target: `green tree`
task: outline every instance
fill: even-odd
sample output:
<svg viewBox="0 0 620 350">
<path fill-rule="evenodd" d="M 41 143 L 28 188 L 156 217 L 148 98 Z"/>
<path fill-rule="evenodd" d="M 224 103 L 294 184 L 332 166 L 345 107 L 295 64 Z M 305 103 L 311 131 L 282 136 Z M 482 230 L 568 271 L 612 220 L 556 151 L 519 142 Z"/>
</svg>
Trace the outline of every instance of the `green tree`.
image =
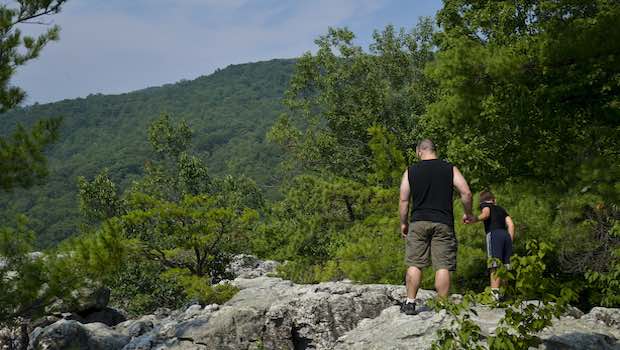
<svg viewBox="0 0 620 350">
<path fill-rule="evenodd" d="M 498 179 L 533 178 L 561 188 L 575 183 L 575 169 L 584 164 L 594 165 L 599 158 L 617 166 L 620 135 L 619 67 L 620 31 L 614 24 L 620 19 L 620 7 L 617 2 L 604 0 L 584 2 L 564 1 L 486 1 L 448 0 L 436 16 L 442 31 L 436 35 L 439 51 L 426 72 L 438 83 L 438 97 L 429 108 L 422 121 L 424 134 L 447 146 L 447 156 L 473 178 L 480 179 L 485 186 Z"/>
<path fill-rule="evenodd" d="M 134 247 L 132 259 L 125 259 L 124 264 L 127 268 L 110 275 L 117 291 L 112 293 L 117 297 L 129 297 L 128 307 L 136 312 L 143 312 L 159 305 L 145 302 L 143 296 L 153 293 L 167 306 L 178 306 L 181 301 L 192 298 L 208 303 L 217 301 L 234 291 L 229 287 L 211 287 L 212 284 L 229 277 L 226 268 L 233 254 L 249 249 L 246 234 L 258 217 L 258 212 L 264 201 L 255 183 L 244 177 L 211 178 L 206 167 L 200 158 L 189 153 L 192 132 L 184 121 L 175 125 L 168 116 L 163 115 L 152 123 L 149 129 L 149 138 L 155 157 L 145 163 L 145 175 L 135 181 L 123 194 L 118 194 L 116 186 L 105 171 L 91 181 L 79 178 L 80 207 L 84 216 L 89 222 L 102 223 L 101 228 L 111 230 Z M 141 272 L 138 266 L 143 266 L 151 272 L 150 276 Z M 184 293 L 173 295 L 180 288 Z M 160 265 L 155 268 L 152 263 Z M 135 296 L 128 295 L 133 291 Z"/>
<path fill-rule="evenodd" d="M 11 79 L 15 73 L 17 68 L 38 57 L 45 45 L 54 40 L 58 40 L 59 26 L 53 26 L 44 33 L 36 37 L 22 35 L 19 26 L 24 23 L 30 23 L 46 16 L 58 13 L 66 0 L 23 0 L 16 2 L 15 7 L 11 7 L 7 4 L 0 4 L 0 115 L 20 104 L 25 98 L 25 92 L 18 87 L 10 85 Z M 10 137 L 0 137 L 0 189 L 5 191 L 17 187 L 29 187 L 43 179 L 47 174 L 46 160 L 43 154 L 44 148 L 56 139 L 60 123 L 59 119 L 40 120 L 29 131 L 19 124 Z"/>
<path fill-rule="evenodd" d="M 43 313 L 46 306 L 55 301 L 59 296 L 63 296 L 74 284 L 61 278 L 57 270 L 58 266 L 53 256 L 44 258 L 31 254 L 34 237 L 34 232 L 27 228 L 27 220 L 22 216 L 19 220 L 19 225 L 14 229 L 5 227 L 0 229 L 0 288 L 3 292 L 0 298 L 0 327 L 17 325 L 21 319 L 35 318 Z"/>
<path fill-rule="evenodd" d="M 411 147 L 415 138 L 415 127 L 417 118 L 426 112 L 426 104 L 434 98 L 434 84 L 422 72 L 434 55 L 432 43 L 433 24 L 431 20 L 427 18 L 421 20 L 417 28 L 408 34 L 403 28 L 399 31 L 390 26 L 373 34 L 374 41 L 367 52 L 353 43 L 354 34 L 347 29 L 329 29 L 328 33 L 315 41 L 318 47 L 316 54 L 306 53 L 298 61 L 285 101 L 292 112 L 282 117 L 269 133 L 270 139 L 285 147 L 299 167 L 306 170 L 325 170 L 344 177 L 363 180 L 370 171 L 373 151 L 369 143 L 375 132 L 368 133 L 371 128 L 380 128 L 387 138 L 392 138 L 401 152 Z"/>
<path fill-rule="evenodd" d="M 33 250 L 34 232 L 28 228 L 25 217 L 19 216 L 16 229 L 5 227 L 0 228 L 0 288 L 3 292 L 0 296 L 0 327 L 21 327 L 21 340 L 9 339 L 9 344 L 16 344 L 24 350 L 28 343 L 27 322 L 32 318 L 40 316 L 48 305 L 67 294 L 78 282 L 65 267 L 65 259 L 52 254 L 44 258 L 30 254 Z M 0 4 L 0 116 L 22 102 L 26 93 L 18 87 L 9 84 L 17 68 L 38 56 L 43 48 L 49 41 L 58 39 L 59 28 L 55 26 L 37 37 L 23 36 L 19 28 L 21 24 L 59 12 L 64 0 L 24 0 L 15 2 L 15 7 L 10 7 L 6 3 Z M 0 137 L 0 190 L 8 191 L 18 187 L 29 187 L 43 179 L 47 174 L 46 158 L 43 153 L 45 147 L 56 139 L 60 120 L 56 119 L 39 120 L 29 131 L 19 124 L 10 136 Z"/>
</svg>

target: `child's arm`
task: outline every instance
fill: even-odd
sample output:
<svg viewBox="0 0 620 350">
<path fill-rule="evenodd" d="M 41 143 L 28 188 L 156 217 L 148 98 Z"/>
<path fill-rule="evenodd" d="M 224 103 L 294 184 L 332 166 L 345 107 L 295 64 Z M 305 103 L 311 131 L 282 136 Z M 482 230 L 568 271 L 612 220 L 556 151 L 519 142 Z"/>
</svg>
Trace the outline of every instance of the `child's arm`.
<svg viewBox="0 0 620 350">
<path fill-rule="evenodd" d="M 512 241 L 514 241 L 515 235 L 515 229 L 514 224 L 510 216 L 506 216 L 505 221 L 505 222 L 507 226 L 508 232 L 510 236 Z"/>
<path fill-rule="evenodd" d="M 476 217 L 475 218 L 474 222 L 478 222 L 487 220 L 490 216 L 490 208 L 488 207 L 484 207 L 481 212 L 481 214 Z"/>
</svg>

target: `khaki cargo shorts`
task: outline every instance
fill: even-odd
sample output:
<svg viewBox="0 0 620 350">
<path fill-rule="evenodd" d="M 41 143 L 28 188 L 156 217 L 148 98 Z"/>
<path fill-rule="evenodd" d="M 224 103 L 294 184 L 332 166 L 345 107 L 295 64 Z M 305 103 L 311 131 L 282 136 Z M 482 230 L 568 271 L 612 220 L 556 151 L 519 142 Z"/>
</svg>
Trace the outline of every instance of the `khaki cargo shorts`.
<svg viewBox="0 0 620 350">
<path fill-rule="evenodd" d="M 410 224 L 406 244 L 406 248 L 405 263 L 409 266 L 414 266 L 422 269 L 431 265 L 431 259 L 434 270 L 445 269 L 452 271 L 456 271 L 457 249 L 457 240 L 453 228 L 445 224 L 426 221 L 417 221 Z"/>
</svg>

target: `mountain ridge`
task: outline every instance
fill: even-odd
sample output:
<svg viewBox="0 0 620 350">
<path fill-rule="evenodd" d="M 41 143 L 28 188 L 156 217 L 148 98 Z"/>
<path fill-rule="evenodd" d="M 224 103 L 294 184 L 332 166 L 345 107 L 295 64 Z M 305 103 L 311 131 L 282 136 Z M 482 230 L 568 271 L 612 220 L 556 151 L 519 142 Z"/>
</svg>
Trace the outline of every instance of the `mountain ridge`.
<svg viewBox="0 0 620 350">
<path fill-rule="evenodd" d="M 32 105 L 16 109 L 2 115 L 3 122 L 0 131 L 4 135 L 10 133 L 18 122 L 28 126 L 40 118 L 63 117 L 59 140 L 46 151 L 49 162 L 50 175 L 43 184 L 27 190 L 16 190 L 0 197 L 0 219 L 9 224 L 14 222 L 16 214 L 23 213 L 30 217 L 32 229 L 39 234 L 39 247 L 47 247 L 76 233 L 79 225 L 79 216 L 77 212 L 77 175 L 91 178 L 105 168 L 109 169 L 110 176 L 123 189 L 142 173 L 142 164 L 150 155 L 147 139 L 148 124 L 162 114 L 169 114 L 174 121 L 186 120 L 194 133 L 194 152 L 205 161 L 213 175 L 222 175 L 227 173 L 244 174 L 254 179 L 260 186 L 271 189 L 267 196 L 275 196 L 271 171 L 277 163 L 278 149 L 265 141 L 265 134 L 278 115 L 284 111 L 281 99 L 293 71 L 295 59 L 276 59 L 267 61 L 231 65 L 206 76 L 114 95 L 92 94 L 83 98 L 67 99 L 52 103 Z"/>
</svg>

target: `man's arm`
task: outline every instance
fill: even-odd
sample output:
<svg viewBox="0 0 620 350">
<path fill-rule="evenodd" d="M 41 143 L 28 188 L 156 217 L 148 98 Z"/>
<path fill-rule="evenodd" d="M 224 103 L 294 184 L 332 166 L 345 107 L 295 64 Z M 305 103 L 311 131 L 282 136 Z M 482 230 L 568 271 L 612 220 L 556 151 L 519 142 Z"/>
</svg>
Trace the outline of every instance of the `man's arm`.
<svg viewBox="0 0 620 350">
<path fill-rule="evenodd" d="M 459 170 L 455 165 L 453 168 L 453 184 L 460 193 L 461 202 L 463 203 L 464 210 L 465 212 L 463 218 L 463 223 L 470 223 L 474 221 L 472 209 L 472 194 L 467 182 Z"/>
<path fill-rule="evenodd" d="M 408 231 L 408 212 L 409 208 L 410 186 L 408 176 L 408 170 L 406 170 L 403 175 L 401 182 L 400 189 L 400 195 L 399 208 L 401 228 L 401 234 L 403 238 L 406 238 Z"/>
<path fill-rule="evenodd" d="M 510 216 L 506 216 L 505 221 L 505 222 L 507 226 L 508 232 L 510 236 L 512 241 L 514 241 L 515 235 L 515 229 L 513 221 Z"/>
</svg>

